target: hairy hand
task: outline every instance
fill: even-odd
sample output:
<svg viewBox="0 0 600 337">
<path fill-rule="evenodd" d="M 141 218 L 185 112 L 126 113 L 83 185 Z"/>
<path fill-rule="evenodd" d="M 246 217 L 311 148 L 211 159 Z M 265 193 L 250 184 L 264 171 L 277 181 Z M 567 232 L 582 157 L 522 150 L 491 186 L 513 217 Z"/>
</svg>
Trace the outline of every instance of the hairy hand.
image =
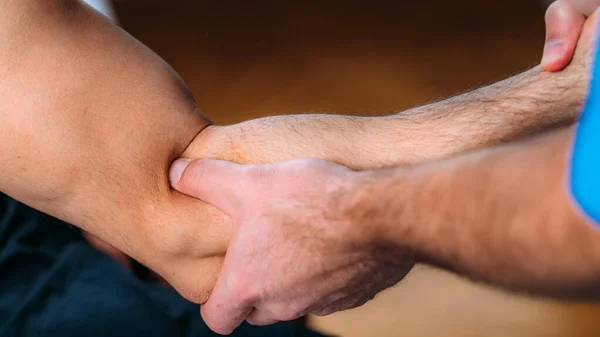
<svg viewBox="0 0 600 337">
<path fill-rule="evenodd" d="M 3 100 L 0 116 L 0 174 L 0 190 L 30 205 L 82 228 L 157 271 L 188 299 L 201 303 L 206 301 L 217 277 L 231 234 L 230 220 L 214 207 L 170 191 L 166 175 L 171 160 L 181 154 L 190 142 L 183 156 L 191 158 L 211 157 L 249 163 L 265 163 L 301 157 L 320 157 L 360 169 L 412 163 L 451 151 L 444 141 L 443 151 L 430 150 L 436 146 L 424 148 L 431 136 L 430 124 L 410 141 L 393 143 L 388 151 L 375 150 L 383 141 L 380 131 L 387 130 L 388 120 L 382 119 L 375 128 L 379 133 L 365 141 L 368 133 L 361 119 L 332 116 L 326 121 L 314 116 L 271 118 L 251 121 L 228 127 L 209 127 L 194 138 L 208 123 L 199 112 L 184 84 L 162 60 L 121 30 L 72 0 L 55 1 L 18 1 L 0 2 L 5 19 L 0 24 L 0 35 L 4 42 L 0 47 L 0 94 Z M 542 84 L 551 83 L 554 78 L 568 78 L 566 86 L 576 88 L 588 72 L 585 57 L 587 45 L 580 43 L 574 63 L 557 77 L 547 77 Z M 354 157 L 356 145 L 372 156 Z M 401 132 L 412 131 L 406 122 Z M 349 132 L 338 132 L 340 127 Z"/>
<path fill-rule="evenodd" d="M 227 213 L 233 219 L 233 236 L 217 283 L 209 300 L 201 309 L 205 321 L 215 332 L 229 334 L 246 318 L 251 324 L 265 325 L 297 318 L 309 313 L 324 315 L 362 305 L 373 298 L 378 292 L 397 283 L 411 270 L 414 261 L 401 253 L 378 246 L 373 238 L 373 227 L 357 222 L 339 205 L 337 197 L 348 192 L 348 183 L 356 173 L 344 167 L 316 159 L 303 159 L 274 164 L 244 166 L 223 161 L 200 159 L 195 161 L 177 160 L 171 168 L 171 180 L 173 187 L 182 192 L 210 203 Z"/>
<path fill-rule="evenodd" d="M 370 118 L 320 115 L 302 115 L 270 117 L 248 121 L 230 126 L 209 126 L 196 137 L 183 154 L 183 158 L 213 158 L 246 164 L 269 163 L 297 158 L 314 157 L 334 162 L 359 170 L 413 164 L 494 144 L 525 134 L 532 130 L 544 130 L 557 123 L 553 119 L 562 120 L 566 110 L 570 115 L 569 122 L 575 121 L 585 96 L 589 76 L 591 43 L 594 32 L 594 16 L 586 23 L 572 63 L 565 71 L 553 74 L 535 70 L 535 76 L 522 75 L 463 96 L 417 109 L 413 112 L 390 117 Z M 200 230 L 188 222 L 177 223 L 177 230 L 186 233 L 197 233 L 189 237 L 199 238 L 197 249 L 203 251 L 202 246 L 208 239 L 200 237 L 210 224 L 210 219 L 204 222 Z M 226 245 L 222 245 L 210 257 L 210 274 L 218 271 L 225 252 Z M 217 234 L 221 242 L 228 242 L 231 231 L 229 220 L 226 216 L 219 224 L 221 231 Z M 179 278 L 200 265 L 190 259 L 181 263 Z M 187 244 L 185 249 L 192 250 L 193 246 Z M 219 212 L 211 211 L 212 216 L 216 217 Z M 477 134 L 472 130 L 485 130 Z M 175 245 L 178 240 L 168 240 Z M 182 214 L 190 211 L 181 209 Z M 541 117 L 531 119 L 535 114 Z"/>
</svg>

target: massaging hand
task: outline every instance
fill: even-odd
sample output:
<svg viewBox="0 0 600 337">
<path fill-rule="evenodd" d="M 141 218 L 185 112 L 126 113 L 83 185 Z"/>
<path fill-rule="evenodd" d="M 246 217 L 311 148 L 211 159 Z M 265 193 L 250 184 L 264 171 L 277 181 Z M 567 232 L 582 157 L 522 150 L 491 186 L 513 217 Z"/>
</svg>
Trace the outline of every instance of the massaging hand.
<svg viewBox="0 0 600 337">
<path fill-rule="evenodd" d="M 379 168 L 385 166 L 397 166 L 448 155 L 458 147 L 471 149 L 482 144 L 476 137 L 470 137 L 466 144 L 455 141 L 449 147 L 447 141 L 436 142 L 434 138 L 440 127 L 449 128 L 458 121 L 449 117 L 448 124 L 421 122 L 423 133 L 411 136 L 404 122 L 400 121 L 398 129 L 392 128 L 393 120 L 384 119 L 368 127 L 364 125 L 356 129 L 357 121 L 334 120 L 306 116 L 284 116 L 253 120 L 230 126 L 211 126 L 204 129 L 188 147 L 181 158 L 213 158 L 248 164 L 267 163 L 306 157 L 316 157 L 339 163 L 358 170 Z M 182 232 L 181 237 L 189 240 L 192 244 L 204 240 L 201 244 L 196 244 L 197 252 L 191 251 L 204 258 L 195 258 L 187 252 L 182 253 L 180 273 L 174 275 L 173 280 L 187 276 L 194 282 L 194 275 L 200 275 L 204 280 L 217 275 L 232 231 L 227 216 L 215 226 L 215 218 L 220 212 L 203 210 L 214 218 L 204 216 L 200 227 L 188 222 L 179 222 L 174 228 Z M 574 100 L 580 102 L 585 95 L 590 63 L 588 58 L 593 32 L 594 22 L 592 17 L 585 25 L 572 62 L 566 70 L 555 74 L 544 73 L 531 84 L 536 91 L 549 95 L 559 95 L 563 101 L 567 94 L 581 95 L 581 99 Z M 207 254 L 216 251 L 209 249 L 208 238 L 222 238 L 217 253 Z M 575 106 L 565 105 L 553 105 L 558 109 L 578 111 L 579 103 Z M 390 142 L 391 148 L 385 149 L 383 140 L 396 139 L 400 137 L 400 141 Z M 168 237 L 172 232 L 168 225 L 162 234 Z M 207 286 L 211 282 L 202 282 L 202 289 L 211 290 Z M 224 229 L 223 233 L 214 234 L 213 229 Z M 395 136 L 382 135 L 386 132 L 396 132 Z M 525 109 L 540 109 L 538 104 Z M 179 240 L 171 239 L 167 241 L 177 244 Z M 481 125 L 482 129 L 489 129 L 489 125 Z M 181 208 L 183 214 L 191 210 Z M 198 260 L 202 265 L 189 262 Z M 411 157 L 411 153 L 418 153 L 417 157 Z M 371 139 L 364 130 L 373 135 Z M 481 115 L 473 114 L 473 119 Z M 176 259 L 172 264 L 178 264 Z"/>
<path fill-rule="evenodd" d="M 361 130 L 355 123 L 329 124 L 296 117 L 253 121 L 230 127 L 210 127 L 197 134 L 208 123 L 198 111 L 183 83 L 165 63 L 129 36 L 72 0 L 55 2 L 31 0 L 0 2 L 4 19 L 0 25 L 2 41 L 0 57 L 2 110 L 0 118 L 6 129 L 1 132 L 0 157 L 4 156 L 0 190 L 41 210 L 85 229 L 158 272 L 188 299 L 200 303 L 206 301 L 216 279 L 231 235 L 229 219 L 208 205 L 172 192 L 167 184 L 166 173 L 172 158 L 180 156 L 191 158 L 212 157 L 249 163 L 278 161 L 298 157 L 321 157 L 358 168 L 373 168 L 387 165 L 385 155 L 394 152 L 400 158 L 394 163 L 410 163 L 483 143 L 475 141 L 471 145 L 453 143 L 454 149 L 445 142 L 438 152 L 433 144 L 423 149 L 424 139 L 429 140 L 436 123 L 414 139 L 421 147 L 407 145 L 405 150 L 399 151 L 396 143 L 393 151 L 373 151 L 364 158 L 346 158 L 354 152 L 340 150 L 339 145 L 348 146 L 350 137 L 344 134 L 332 137 L 333 130 L 349 130 L 352 135 Z M 583 43 L 568 70 L 535 83 L 551 94 L 564 87 L 576 93 L 588 72 L 583 57 L 576 56 L 588 50 Z M 380 144 L 382 126 L 376 125 L 372 144 Z M 385 157 L 378 161 L 370 157 L 376 152 Z"/>
<path fill-rule="evenodd" d="M 600 0 L 556 0 L 548 9 L 546 13 L 546 44 L 544 50 L 544 55 L 542 61 L 542 66 L 549 71 L 558 71 L 562 70 L 570 63 L 572 59 L 587 17 L 591 16 L 600 4 Z"/>
<path fill-rule="evenodd" d="M 209 300 L 202 308 L 202 316 L 211 329 L 222 334 L 228 334 L 246 319 L 253 325 L 266 325 L 279 321 L 292 320 L 309 313 L 324 315 L 362 305 L 373 298 L 378 292 L 399 282 L 411 269 L 413 261 L 401 252 L 391 257 L 388 251 L 371 243 L 373 234 L 354 222 L 350 213 L 352 209 L 336 203 L 336 197 L 346 192 L 348 179 L 358 174 L 349 169 L 317 159 L 303 159 L 274 164 L 245 166 L 223 161 L 201 159 L 190 162 L 185 160 L 177 160 L 170 171 L 173 188 L 212 204 L 228 214 L 233 219 L 233 235 L 220 276 Z"/>
</svg>

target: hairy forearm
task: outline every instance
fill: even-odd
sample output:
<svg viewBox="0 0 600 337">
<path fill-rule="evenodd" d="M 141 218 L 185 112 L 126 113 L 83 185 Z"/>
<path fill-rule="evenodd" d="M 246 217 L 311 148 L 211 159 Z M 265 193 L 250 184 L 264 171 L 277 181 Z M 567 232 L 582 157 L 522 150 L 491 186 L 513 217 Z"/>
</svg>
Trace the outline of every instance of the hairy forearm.
<svg viewBox="0 0 600 337">
<path fill-rule="evenodd" d="M 192 157 L 195 151 L 204 151 L 208 156 L 243 163 L 263 163 L 301 157 L 318 157 L 360 170 L 402 166 L 444 157 L 530 135 L 537 132 L 571 124 L 575 121 L 587 92 L 590 65 L 589 48 L 593 40 L 593 22 L 591 19 L 585 26 L 572 62 L 567 69 L 559 73 L 547 73 L 537 67 L 503 81 L 455 97 L 384 117 L 369 117 L 322 115 L 301 115 L 270 117 L 249 121 L 226 127 L 214 127 L 206 132 L 204 142 L 190 146 L 184 155 Z"/>
<path fill-rule="evenodd" d="M 0 25 L 0 96 L 3 100 L 0 117 L 0 190 L 34 207 L 85 229 L 153 268 L 179 288 L 184 283 L 193 284 L 197 292 L 185 294 L 188 298 L 202 303 L 211 289 L 229 240 L 231 227 L 228 218 L 203 202 L 183 196 L 170 190 L 167 180 L 167 171 L 171 160 L 185 151 L 184 156 L 217 158 L 256 163 L 315 156 L 336 161 L 357 168 L 371 168 L 410 163 L 423 159 L 430 138 L 443 131 L 447 125 L 431 122 L 445 118 L 420 119 L 408 114 L 376 118 L 321 116 L 274 117 L 222 128 L 210 127 L 201 132 L 209 123 L 199 112 L 182 82 L 159 58 L 125 33 L 74 0 L 47 1 L 31 0 L 0 2 L 4 18 Z M 469 112 L 480 99 L 463 96 L 464 100 L 454 98 L 456 109 L 451 116 L 467 116 Z M 433 157 L 477 146 L 471 138 L 453 142 L 452 148 L 443 143 Z M 435 116 L 447 113 L 440 102 L 429 107 Z M 429 115 L 422 110 L 418 117 Z"/>
<path fill-rule="evenodd" d="M 205 134 L 206 140 L 192 145 L 185 156 L 192 157 L 194 152 L 201 151 L 211 157 L 243 163 L 264 163 L 301 157 L 315 157 L 331 161 L 360 170 L 402 166 L 443 157 L 495 144 L 573 123 L 576 118 L 586 92 L 587 74 L 581 62 L 574 62 L 569 69 L 561 73 L 547 73 L 537 67 L 508 79 L 455 97 L 384 117 L 370 117 L 327 115 L 289 115 L 263 118 L 225 127 L 211 127 Z"/>
<path fill-rule="evenodd" d="M 572 131 L 564 129 L 537 139 L 470 154 L 399 171 L 384 171 L 365 178 L 363 192 L 353 198 L 370 207 L 354 207 L 355 216 L 369 217 L 383 228 L 381 239 L 412 250 L 427 263 L 432 263 L 486 282 L 519 291 L 564 298 L 597 298 L 600 293 L 600 235 L 577 211 L 566 189 L 566 168 Z"/>
<path fill-rule="evenodd" d="M 406 119 L 420 127 L 413 128 L 415 134 L 412 147 L 416 149 L 413 162 L 435 158 L 446 157 L 454 154 L 485 147 L 531 135 L 538 132 L 573 124 L 582 108 L 587 89 L 588 75 L 579 63 L 574 63 L 568 71 L 561 73 L 550 73 L 542 71 L 541 67 L 534 68 L 505 80 L 477 90 L 453 97 L 447 100 L 416 108 L 389 118 L 400 128 Z"/>
</svg>

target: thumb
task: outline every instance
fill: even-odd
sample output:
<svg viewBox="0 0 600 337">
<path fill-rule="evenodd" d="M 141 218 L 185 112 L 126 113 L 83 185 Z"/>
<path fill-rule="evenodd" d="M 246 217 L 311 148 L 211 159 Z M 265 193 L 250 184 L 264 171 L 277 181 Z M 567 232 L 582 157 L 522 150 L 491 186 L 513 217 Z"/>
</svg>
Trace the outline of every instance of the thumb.
<svg viewBox="0 0 600 337">
<path fill-rule="evenodd" d="M 567 1 L 560 0 L 553 3 L 547 10 L 545 19 L 546 23 L 546 39 L 542 61 L 542 66 L 545 70 L 554 72 L 562 70 L 571 62 L 586 18 L 583 13 L 572 4 Z"/>
<path fill-rule="evenodd" d="M 600 0 L 571 0 L 572 3 L 576 10 L 580 13 L 587 17 L 591 16 L 600 5 Z"/>
<path fill-rule="evenodd" d="M 169 177 L 171 185 L 175 190 L 208 203 L 222 210 L 231 216 L 235 212 L 239 209 L 238 199 L 241 182 L 245 179 L 245 175 L 241 165 L 229 162 L 210 159 L 200 159 L 192 160 L 180 158 L 174 161 L 170 169 Z"/>
</svg>

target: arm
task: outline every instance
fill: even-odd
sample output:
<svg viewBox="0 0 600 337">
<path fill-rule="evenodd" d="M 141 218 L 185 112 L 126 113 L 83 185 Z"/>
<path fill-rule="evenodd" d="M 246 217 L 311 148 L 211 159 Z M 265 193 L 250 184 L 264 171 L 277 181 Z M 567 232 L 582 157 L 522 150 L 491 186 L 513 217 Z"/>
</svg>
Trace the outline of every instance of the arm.
<svg viewBox="0 0 600 337">
<path fill-rule="evenodd" d="M 581 110 L 589 79 L 589 45 L 592 39 L 593 20 L 588 20 L 573 61 L 565 71 L 554 73 L 548 73 L 537 67 L 503 81 L 464 94 L 388 116 L 376 117 L 343 116 L 335 115 L 300 115 L 269 117 L 224 127 L 212 126 L 205 131 L 203 140 L 190 146 L 183 157 L 197 159 L 196 153 L 201 152 L 204 156 L 242 163 L 265 163 L 302 157 L 317 157 L 345 165 L 355 169 L 370 169 L 408 165 L 431 159 L 440 158 L 526 136 L 542 131 L 573 124 Z"/>
<path fill-rule="evenodd" d="M 547 44 L 542 65 L 503 81 L 452 98 L 384 117 L 356 117 L 333 115 L 303 115 L 268 117 L 225 127 L 212 126 L 207 129 L 202 140 L 190 146 L 184 156 L 193 159 L 200 153 L 207 157 L 216 158 L 242 163 L 263 163 L 300 157 L 318 157 L 357 169 L 370 169 L 412 164 L 425 160 L 440 158 L 526 136 L 541 131 L 572 124 L 581 110 L 589 79 L 589 54 L 594 32 L 595 16 L 584 22 L 598 4 L 598 0 L 558 0 L 548 10 L 546 15 Z M 542 70 L 563 71 L 551 74 Z"/>
<path fill-rule="evenodd" d="M 588 298 L 597 296 L 598 260 L 598 236 L 570 207 L 562 187 L 562 175 L 569 133 L 563 130 L 552 137 L 531 143 L 484 151 L 409 169 L 357 174 L 343 167 L 317 160 L 303 160 L 267 165 L 241 166 L 222 161 L 181 159 L 172 164 L 170 180 L 175 189 L 213 204 L 228 214 L 236 224 L 220 277 L 209 300 L 202 308 L 202 315 L 211 329 L 220 333 L 229 333 L 244 320 L 260 325 L 296 318 L 308 313 L 323 315 L 362 305 L 382 290 L 402 280 L 416 261 L 434 263 L 498 285 L 552 296 Z M 254 128 L 246 128 L 243 139 L 253 139 Z M 558 207 L 556 219 L 546 215 L 554 207 Z M 568 251 L 560 256 L 551 253 L 565 246 Z M 493 226 L 488 228 L 487 220 L 494 217 Z M 365 151 L 357 141 L 355 151 Z M 523 196 L 513 196 L 524 187 Z M 468 195 L 461 196 L 456 193 L 464 189 Z M 302 136 L 292 125 L 287 125 Z"/>
<path fill-rule="evenodd" d="M 546 136 L 525 142 L 471 154 L 406 170 L 381 172 L 365 178 L 347 206 L 352 215 L 365 222 L 367 214 L 380 214 L 377 222 L 383 225 L 376 235 L 382 242 L 386 241 L 413 251 L 428 263 L 432 263 L 486 282 L 515 290 L 555 297 L 585 299 L 598 298 L 600 277 L 600 236 L 577 208 L 566 188 L 572 131 L 565 129 Z"/>
<path fill-rule="evenodd" d="M 565 113 L 561 121 L 572 119 L 583 93 L 558 100 L 553 90 L 565 87 L 584 88 L 584 56 L 564 73 L 549 75 L 536 70 L 519 78 L 455 100 L 447 106 L 442 103 L 417 110 L 430 117 L 420 120 L 412 114 L 370 119 L 318 116 L 280 118 L 221 128 L 205 128 L 210 124 L 198 110 L 184 84 L 162 60 L 121 30 L 75 0 L 0 1 L 4 19 L 0 24 L 0 97 L 3 102 L 0 112 L 0 191 L 36 208 L 81 227 L 155 270 L 191 301 L 204 302 L 213 286 L 231 235 L 231 226 L 229 218 L 203 202 L 172 192 L 166 177 L 170 162 L 177 156 L 231 158 L 244 162 L 275 161 L 310 155 L 336 159 L 349 166 L 364 168 L 386 166 L 396 163 L 411 163 L 429 156 L 441 156 L 527 133 L 533 126 L 519 123 L 505 129 L 500 120 L 476 126 L 462 122 L 462 131 L 477 129 L 470 138 L 462 138 L 451 146 L 429 133 L 442 134 L 450 122 L 486 108 L 490 110 L 504 98 L 531 90 L 534 117 L 524 124 L 545 120 L 544 113 Z M 349 149 L 347 144 L 334 138 L 347 139 L 358 130 L 367 138 L 363 145 L 384 145 L 375 160 Z M 513 104 L 500 109 L 510 117 L 520 119 L 527 115 L 521 107 Z M 397 120 L 383 135 L 378 129 L 386 119 Z M 323 138 L 324 131 L 333 129 L 343 132 Z M 391 147 L 376 139 L 381 136 L 390 137 Z M 490 136 L 487 129 L 504 129 Z M 477 103 L 485 97 L 488 104 Z M 455 107 L 449 115 L 446 108 Z M 562 124 L 553 120 L 549 125 Z"/>
<path fill-rule="evenodd" d="M 202 152 L 205 156 L 243 163 L 265 163 L 281 159 L 287 160 L 299 157 L 318 157 L 360 170 L 407 165 L 431 159 L 440 158 L 526 136 L 541 131 L 572 124 L 576 119 L 586 91 L 584 65 L 576 64 L 563 73 L 550 74 L 535 68 L 508 79 L 477 90 L 444 100 L 388 116 L 372 117 L 329 115 L 291 115 L 261 118 L 226 127 L 212 126 L 203 134 L 208 139 L 197 145 L 193 142 L 183 157 L 195 158 L 194 152 Z M 280 154 L 274 159 L 275 152 Z"/>
<path fill-rule="evenodd" d="M 181 80 L 160 58 L 97 13 L 75 0 L 25 0 L 21 1 L 0 1 L 3 19 L 0 25 L 0 97 L 0 190 L 23 202 L 84 229 L 115 246 L 158 272 L 189 299 L 198 302 L 204 301 L 212 286 L 229 238 L 228 220 L 210 206 L 172 192 L 166 178 L 169 165 L 209 123 L 199 111 Z"/>
<path fill-rule="evenodd" d="M 216 160 L 177 160 L 171 171 L 173 188 L 219 207 L 233 219 L 235 228 L 221 275 L 209 300 L 202 308 L 202 315 L 212 330 L 228 334 L 244 320 L 259 325 L 293 319 L 309 313 L 324 315 L 362 305 L 378 293 L 402 280 L 416 262 L 433 264 L 505 288 L 553 297 L 583 299 L 597 298 L 600 293 L 600 235 L 578 211 L 565 188 L 565 175 L 571 132 L 565 129 L 540 138 L 403 169 L 357 173 L 341 166 L 314 159 L 289 161 L 275 164 L 243 166 Z"/>
</svg>

